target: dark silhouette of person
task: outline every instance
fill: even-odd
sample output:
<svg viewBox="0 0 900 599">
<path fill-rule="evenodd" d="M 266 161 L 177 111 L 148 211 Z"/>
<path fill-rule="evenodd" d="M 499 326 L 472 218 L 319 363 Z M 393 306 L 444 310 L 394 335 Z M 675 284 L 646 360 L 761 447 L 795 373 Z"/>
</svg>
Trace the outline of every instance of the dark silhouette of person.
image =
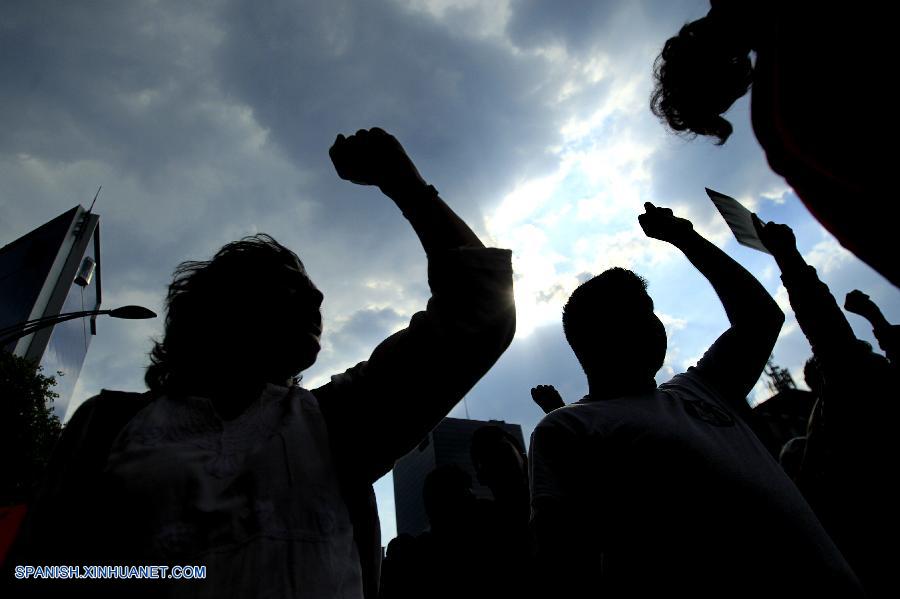
<svg viewBox="0 0 900 599">
<path fill-rule="evenodd" d="M 527 454 L 519 439 L 495 424 L 479 427 L 473 434 L 470 445 L 471 460 L 479 482 L 491 490 L 494 500 L 480 502 L 482 528 L 479 532 L 479 542 L 489 567 L 485 573 L 485 579 L 481 585 L 487 592 L 484 596 L 524 596 L 528 594 L 531 575 L 531 543 L 528 525 L 530 517 L 530 501 Z"/>
<path fill-rule="evenodd" d="M 797 319 L 813 350 L 813 357 L 805 369 L 807 382 L 818 397 L 811 414 L 804 454 L 796 480 L 825 526 L 859 577 L 869 596 L 894 596 L 898 588 L 893 575 L 894 565 L 891 552 L 883 550 L 894 542 L 900 532 L 897 522 L 896 507 L 900 501 L 895 478 L 889 474 L 896 467 L 897 453 L 892 439 L 898 416 L 894 369 L 885 357 L 874 353 L 869 344 L 856 338 L 846 318 L 826 285 L 819 280 L 815 269 L 806 263 L 797 248 L 793 232 L 785 225 L 763 222 L 753 218 L 759 238 L 775 259 L 782 273 L 781 277 Z"/>
<path fill-rule="evenodd" d="M 418 565 L 425 581 L 420 597 L 449 598 L 482 595 L 490 566 L 485 560 L 486 554 L 480 540 L 485 534 L 482 505 L 473 493 L 471 476 L 458 464 L 444 464 L 431 471 L 426 477 L 423 489 L 423 500 L 430 528 L 418 537 Z"/>
<path fill-rule="evenodd" d="M 382 599 L 405 597 L 485 597 L 526 596 L 530 576 L 530 544 L 528 526 L 530 512 L 526 453 L 519 441 L 500 427 L 489 425 L 478 428 L 473 434 L 470 445 L 471 460 L 479 481 L 491 490 L 493 499 L 477 498 L 472 487 L 472 478 L 459 464 L 441 464 L 427 475 L 423 489 L 423 499 L 430 529 L 415 538 L 394 539 L 389 546 L 381 592 Z"/>
<path fill-rule="evenodd" d="M 822 394 L 823 383 L 821 373 L 815 357 L 811 356 L 804 364 L 803 372 L 804 380 L 814 397 L 813 408 L 808 419 L 806 434 L 789 439 L 782 447 L 779 454 L 779 462 L 792 480 L 797 484 L 800 480 L 804 457 L 806 452 L 807 442 L 810 433 L 815 438 L 819 433 L 811 429 L 821 423 L 821 419 L 814 419 L 816 404 Z"/>
<path fill-rule="evenodd" d="M 456 537 L 461 530 L 469 528 L 472 524 L 472 515 L 476 501 L 472 488 L 472 479 L 464 469 L 456 464 L 445 464 L 434 469 L 426 477 L 423 487 L 423 500 L 430 527 L 430 531 L 434 534 Z"/>
<path fill-rule="evenodd" d="M 754 597 L 778 594 L 861 596 L 858 581 L 800 493 L 744 420 L 750 410 L 746 397 L 763 370 L 785 316 L 762 286 L 742 267 L 692 229 L 691 223 L 649 203 L 638 221 L 647 235 L 676 246 L 712 285 L 723 304 L 731 326 L 712 345 L 695 366 L 658 387 L 653 377 L 663 364 L 667 347 L 666 333 L 642 278 L 623 268 L 611 268 L 574 290 L 563 311 L 563 329 L 588 379 L 589 395 L 546 415 L 533 432 L 531 444 L 532 525 L 537 545 L 535 570 L 544 574 L 539 590 L 547 597 L 651 597 L 655 596 Z"/>
<path fill-rule="evenodd" d="M 891 138 L 894 112 L 890 73 L 894 60 L 888 41 L 894 39 L 894 21 L 887 12 L 887 5 L 870 4 L 860 7 L 840 3 L 713 0 L 708 15 L 683 26 L 677 35 L 667 40 L 654 66 L 656 86 L 651 97 L 651 109 L 675 131 L 715 137 L 720 145 L 732 134 L 732 126 L 722 115 L 752 87 L 751 110 L 753 129 L 772 169 L 788 182 L 813 216 L 838 239 L 841 244 L 896 285 L 900 285 L 900 263 L 895 259 L 894 228 L 891 219 L 879 218 L 889 198 L 895 196 L 891 153 L 883 150 L 882 139 Z"/>
<path fill-rule="evenodd" d="M 508 512 L 518 518 L 524 518 L 523 522 L 527 525 L 530 509 L 527 460 L 527 454 L 517 438 L 499 426 L 493 425 L 486 425 L 475 430 L 470 441 L 470 457 L 479 482 L 490 489 L 496 502 L 504 506 L 503 511 Z"/>
<path fill-rule="evenodd" d="M 381 593 L 382 599 L 394 599 L 405 596 L 418 597 L 464 597 L 468 588 L 477 588 L 480 581 L 478 574 L 483 564 L 478 553 L 480 547 L 475 543 L 481 525 L 478 501 L 473 493 L 471 476 L 459 465 L 450 463 L 438 466 L 426 475 L 422 491 L 422 497 L 430 528 L 417 537 L 391 540 L 388 562 L 389 578 L 383 581 Z"/>
<path fill-rule="evenodd" d="M 860 315 L 870 322 L 873 328 L 873 333 L 886 357 L 895 367 L 900 365 L 900 325 L 892 325 L 884 316 L 880 309 L 871 299 L 868 295 L 859 290 L 853 290 L 846 295 L 844 307 L 848 311 Z"/>
<path fill-rule="evenodd" d="M 566 404 L 559 393 L 553 385 L 537 385 L 531 389 L 531 396 L 533 400 L 542 410 L 546 414 Z"/>
<path fill-rule="evenodd" d="M 417 538 L 409 534 L 401 533 L 389 542 L 382 567 L 378 599 L 418 599 L 426 595 L 426 590 L 432 582 L 427 579 L 427 557 L 423 555 L 421 544 Z"/>
<path fill-rule="evenodd" d="M 296 375 L 314 363 L 320 346 L 322 295 L 295 254 L 263 234 L 226 245 L 210 261 L 182 263 L 169 287 L 164 337 L 154 345 L 146 378 L 150 391 L 143 395 L 105 392 L 82 405 L 64 431 L 42 494 L 36 500 L 15 563 L 133 563 L 206 565 L 206 578 L 187 587 L 183 581 L 150 581 L 145 587 L 129 584 L 127 593 L 286 597 L 376 597 L 381 551 L 372 483 L 392 468 L 394 461 L 412 449 L 488 370 L 512 340 L 515 320 L 509 250 L 488 249 L 424 180 L 397 140 L 385 131 L 376 128 L 337 138 L 329 153 L 339 176 L 356 184 L 376 186 L 395 203 L 418 236 L 427 254 L 431 295 L 425 310 L 414 315 L 407 327 L 378 344 L 368 360 L 332 377 L 326 385 L 308 391 L 297 384 Z M 85 594 L 122 594 L 122 587 L 100 580 Z M 43 595 L 51 587 L 35 583 L 35 591 Z M 57 518 L 60 508 L 78 515 Z M 72 583 L 59 589 L 71 594 Z"/>
</svg>

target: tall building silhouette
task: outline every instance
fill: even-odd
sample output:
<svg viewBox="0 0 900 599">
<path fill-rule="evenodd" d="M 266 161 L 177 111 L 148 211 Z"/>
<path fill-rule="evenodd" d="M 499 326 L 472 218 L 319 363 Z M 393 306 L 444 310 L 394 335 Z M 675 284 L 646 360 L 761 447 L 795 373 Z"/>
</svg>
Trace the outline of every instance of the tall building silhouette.
<svg viewBox="0 0 900 599">
<path fill-rule="evenodd" d="M 0 329 L 33 319 L 78 311 L 99 309 L 101 302 L 101 281 L 99 216 L 78 205 L 23 236 L 0 248 Z M 57 384 L 54 390 L 59 396 L 54 403 L 55 414 L 62 419 L 66 417 L 72 393 L 96 328 L 94 318 L 80 318 L 48 327 L 10 343 L 2 349 L 41 364 L 44 375 L 56 377 Z"/>
<path fill-rule="evenodd" d="M 521 425 L 492 420 L 486 421 L 451 418 L 444 418 L 439 424 L 422 442 L 418 447 L 396 462 L 393 471 L 393 479 L 397 530 L 398 534 L 406 533 L 416 535 L 426 530 L 429 526 L 422 496 L 423 487 L 426 476 L 437 467 L 448 464 L 456 464 L 469 473 L 473 481 L 473 490 L 476 496 L 486 498 L 492 497 L 491 491 L 478 483 L 474 469 L 471 463 L 469 447 L 473 432 L 484 425 L 493 425 L 503 428 L 515 437 L 525 446 Z"/>
</svg>

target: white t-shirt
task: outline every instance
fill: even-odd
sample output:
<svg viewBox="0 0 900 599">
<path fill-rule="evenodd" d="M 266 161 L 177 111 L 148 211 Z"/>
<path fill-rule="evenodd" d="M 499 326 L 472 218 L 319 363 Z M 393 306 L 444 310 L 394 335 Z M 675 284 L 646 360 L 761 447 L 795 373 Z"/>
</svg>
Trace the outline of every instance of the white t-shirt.
<svg viewBox="0 0 900 599">
<path fill-rule="evenodd" d="M 548 414 L 532 434 L 530 469 L 535 520 L 549 504 L 564 516 L 568 547 L 591 571 L 576 569 L 564 575 L 584 577 L 583 587 L 594 585 L 614 595 L 685 591 L 697 596 L 732 596 L 741 592 L 826 589 L 853 594 L 858 590 L 856 579 L 800 493 L 743 420 L 692 369 L 645 395 L 594 401 L 588 397 Z"/>
</svg>

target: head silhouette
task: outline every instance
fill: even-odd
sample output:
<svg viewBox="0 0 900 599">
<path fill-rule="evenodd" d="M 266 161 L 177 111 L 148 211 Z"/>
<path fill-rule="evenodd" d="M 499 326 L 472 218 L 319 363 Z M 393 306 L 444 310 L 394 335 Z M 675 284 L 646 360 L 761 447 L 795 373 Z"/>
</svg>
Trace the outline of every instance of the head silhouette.
<svg viewBox="0 0 900 599">
<path fill-rule="evenodd" d="M 751 43 L 742 22 L 746 20 L 728 10 L 728 3 L 721 3 L 723 8 L 716 6 L 707 16 L 684 25 L 676 36 L 669 39 L 654 64 L 655 87 L 651 97 L 651 111 L 676 132 L 685 132 L 718 138 L 718 145 L 724 143 L 733 131 L 731 124 L 721 116 L 739 98 L 746 94 L 752 82 Z"/>
<path fill-rule="evenodd" d="M 811 356 L 804 365 L 803 373 L 805 382 L 812 392 L 817 397 L 821 397 L 823 388 L 823 379 L 817 358 L 815 356 Z"/>
<path fill-rule="evenodd" d="M 466 524 L 470 516 L 475 497 L 472 491 L 472 481 L 470 475 L 457 464 L 444 464 L 436 468 L 427 475 L 424 482 L 423 491 L 424 507 L 430 523 L 432 531 L 452 531 L 456 528 Z"/>
<path fill-rule="evenodd" d="M 519 440 L 507 431 L 495 425 L 486 425 L 475 430 L 470 443 L 470 457 L 479 482 L 495 491 L 495 487 L 506 487 L 527 481 L 527 455 Z"/>
<path fill-rule="evenodd" d="M 653 301 L 647 293 L 645 280 L 629 270 L 616 267 L 606 271 L 582 284 L 572 294 L 563 310 L 563 326 L 566 337 L 589 379 L 619 391 L 639 387 L 645 387 L 662 365 L 665 357 L 667 342 L 664 326 L 653 311 Z"/>
<path fill-rule="evenodd" d="M 195 390 L 202 381 L 227 379 L 285 384 L 292 377 L 313 364 L 318 353 L 322 322 L 320 310 L 322 295 L 309 278 L 299 258 L 268 235 L 260 234 L 230 243 L 221 248 L 210 261 L 185 261 L 177 267 L 167 293 L 164 338 L 154 344 L 145 380 L 150 390 L 167 392 Z"/>
</svg>

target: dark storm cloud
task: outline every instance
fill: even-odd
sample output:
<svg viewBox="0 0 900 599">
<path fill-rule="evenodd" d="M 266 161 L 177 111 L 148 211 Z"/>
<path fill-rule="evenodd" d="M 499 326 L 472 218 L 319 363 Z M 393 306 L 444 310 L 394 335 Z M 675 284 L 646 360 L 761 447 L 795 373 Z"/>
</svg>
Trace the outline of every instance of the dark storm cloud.
<svg viewBox="0 0 900 599">
<path fill-rule="evenodd" d="M 492 39 L 474 40 L 463 38 L 427 16 L 403 9 L 398 3 L 360 3 L 342 0 L 305 2 L 301 11 L 294 2 L 270 2 L 262 10 L 259 4 L 235 3 L 225 11 L 225 37 L 218 56 L 225 79 L 225 91 L 253 107 L 255 117 L 271 132 L 271 138 L 297 163 L 313 165 L 315 173 L 330 169 L 321 148 L 332 141 L 337 132 L 349 133 L 376 124 L 396 133 L 422 171 L 464 215 L 477 221 L 481 208 L 496 202 L 517 176 L 542 172 L 556 163 L 545 150 L 556 139 L 559 117 L 547 112 L 547 102 L 554 92 L 554 74 L 544 58 L 514 55 L 509 48 Z M 331 217 L 350 211 L 391 231 L 401 226 L 373 205 L 359 207 L 343 187 L 329 179 L 316 192 L 333 198 Z M 337 220 L 323 226 L 340 226 Z"/>
<path fill-rule="evenodd" d="M 96 159 L 143 178 L 148 184 L 163 184 L 166 170 L 227 143 L 227 131 L 217 126 L 214 112 L 205 112 L 197 99 L 210 98 L 215 75 L 204 61 L 205 47 L 215 38 L 215 32 L 181 3 L 129 2 L 75 3 L 15 2 L 3 4 L 0 70 L 4 82 L 0 94 L 0 107 L 4 115 L 4 134 L 0 146 L 4 153 L 31 154 L 55 163 Z"/>
</svg>

